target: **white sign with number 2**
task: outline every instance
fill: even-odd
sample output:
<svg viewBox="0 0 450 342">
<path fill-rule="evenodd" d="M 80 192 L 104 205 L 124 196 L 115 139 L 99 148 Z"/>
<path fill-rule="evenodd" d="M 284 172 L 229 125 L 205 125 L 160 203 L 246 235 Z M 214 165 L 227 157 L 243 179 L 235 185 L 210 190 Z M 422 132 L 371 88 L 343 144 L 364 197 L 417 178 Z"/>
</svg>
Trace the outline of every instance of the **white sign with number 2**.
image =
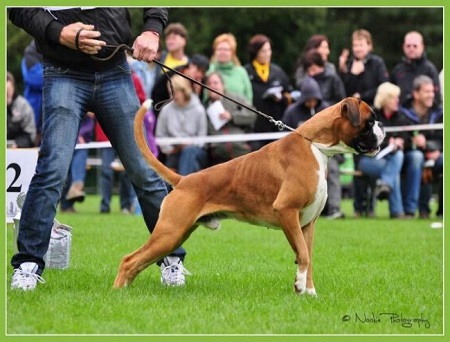
<svg viewBox="0 0 450 342">
<path fill-rule="evenodd" d="M 6 168 L 7 177 L 6 192 L 6 218 L 8 223 L 12 223 L 14 218 L 19 210 L 16 200 L 19 194 L 27 192 L 30 182 L 35 172 L 38 155 L 38 149 L 7 149 Z"/>
</svg>

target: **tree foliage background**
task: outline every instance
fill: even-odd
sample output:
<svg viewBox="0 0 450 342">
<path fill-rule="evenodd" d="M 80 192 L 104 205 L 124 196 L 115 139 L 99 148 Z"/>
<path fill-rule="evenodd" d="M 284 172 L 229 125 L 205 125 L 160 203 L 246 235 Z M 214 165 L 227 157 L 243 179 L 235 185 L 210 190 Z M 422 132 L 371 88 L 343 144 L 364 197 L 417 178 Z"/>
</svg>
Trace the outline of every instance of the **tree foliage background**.
<svg viewBox="0 0 450 342">
<path fill-rule="evenodd" d="M 291 77 L 294 73 L 296 62 L 308 38 L 313 34 L 319 33 L 328 36 L 331 50 L 330 61 L 336 64 L 343 48 L 351 48 L 351 34 L 356 29 L 366 28 L 372 35 L 375 53 L 383 57 L 389 70 L 401 59 L 403 38 L 405 33 L 411 30 L 420 31 L 424 36 L 427 56 L 440 71 L 443 67 L 443 7 L 391 7 L 377 8 L 373 7 L 349 8 L 340 7 L 334 8 L 317 7 L 271 8 L 246 8 L 242 7 L 232 8 L 205 8 L 195 7 L 181 8 L 169 8 L 169 22 L 182 22 L 190 32 L 187 47 L 187 54 L 201 53 L 210 56 L 213 39 L 221 33 L 230 32 L 236 36 L 238 43 L 238 56 L 243 64 L 248 63 L 247 45 L 251 36 L 262 32 L 273 40 L 273 52 L 272 61 L 280 65 Z M 20 62 L 25 47 L 30 40 L 30 36 L 7 21 L 7 66 L 16 76 L 20 88 Z M 142 27 L 142 11 L 138 8 L 130 8 L 134 35 L 138 35 Z"/>
</svg>

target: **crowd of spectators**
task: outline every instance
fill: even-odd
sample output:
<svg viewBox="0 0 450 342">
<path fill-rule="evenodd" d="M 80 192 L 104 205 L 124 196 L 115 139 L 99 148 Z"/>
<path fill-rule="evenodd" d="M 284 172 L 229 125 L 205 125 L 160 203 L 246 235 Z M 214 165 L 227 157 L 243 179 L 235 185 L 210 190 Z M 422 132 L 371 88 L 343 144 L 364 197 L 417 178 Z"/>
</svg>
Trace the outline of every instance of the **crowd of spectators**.
<svg viewBox="0 0 450 342">
<path fill-rule="evenodd" d="M 306 40 L 297 60 L 295 73 L 290 75 L 272 60 L 277 55 L 276 46 L 268 36 L 259 33 L 250 38 L 247 46 L 248 58 L 243 64 L 237 57 L 239 48 L 235 36 L 227 31 L 213 38 L 210 57 L 200 54 L 187 55 L 188 31 L 182 23 L 171 23 L 166 27 L 158 59 L 168 66 L 217 91 L 210 91 L 168 70 L 163 70 L 155 64 L 128 59 L 141 102 L 152 98 L 153 106 L 148 113 L 148 140 L 154 154 L 170 167 L 182 174 L 189 174 L 207 166 L 223 162 L 261 148 L 272 140 L 213 143 L 209 144 L 156 146 L 155 137 L 193 137 L 197 136 L 276 132 L 279 128 L 255 111 L 263 112 L 293 128 L 297 127 L 324 108 L 350 96 L 366 101 L 386 127 L 443 123 L 441 74 L 426 56 L 423 35 L 417 31 L 406 32 L 402 46 L 403 54 L 390 72 L 382 57 L 374 53 L 374 44 L 370 32 L 364 29 L 355 30 L 349 40 L 352 49 L 343 49 L 336 66 L 329 61 L 330 41 L 322 34 L 313 35 Z M 390 217 L 396 219 L 418 217 L 427 218 L 431 215 L 430 202 L 432 194 L 437 191 L 439 200 L 436 215 L 442 217 L 443 137 L 442 129 L 389 132 L 382 147 L 390 152 L 379 157 L 354 156 L 355 170 L 362 172 L 353 178 L 354 216 L 375 216 L 373 201 L 362 205 L 368 187 L 372 186 L 375 200 L 388 200 Z M 7 138 L 9 147 L 38 147 L 41 132 L 42 60 L 32 40 L 25 50 L 22 65 L 24 96 L 16 93 L 14 75 L 7 73 Z M 328 186 L 329 198 L 323 214 L 331 219 L 345 217 L 340 207 L 342 190 L 339 180 L 339 168 L 345 156 L 337 155 L 329 160 Z M 81 201 L 84 196 L 84 172 L 72 171 L 69 175 L 67 192 L 61 202 L 61 210 L 73 211 L 73 201 Z M 102 173 L 107 181 L 103 181 L 101 212 L 110 213 L 112 163 L 116 157 L 112 148 L 102 153 Z M 129 212 L 133 210 L 131 185 L 123 185 L 126 193 L 121 208 Z M 101 130 L 98 123 L 90 125 L 89 139 L 102 140 L 98 134 Z M 74 166 L 86 164 L 87 155 L 84 151 L 81 158 L 74 156 Z M 241 106 L 218 94 L 224 94 L 245 105 Z M 363 180 L 372 179 L 372 184 Z"/>
</svg>

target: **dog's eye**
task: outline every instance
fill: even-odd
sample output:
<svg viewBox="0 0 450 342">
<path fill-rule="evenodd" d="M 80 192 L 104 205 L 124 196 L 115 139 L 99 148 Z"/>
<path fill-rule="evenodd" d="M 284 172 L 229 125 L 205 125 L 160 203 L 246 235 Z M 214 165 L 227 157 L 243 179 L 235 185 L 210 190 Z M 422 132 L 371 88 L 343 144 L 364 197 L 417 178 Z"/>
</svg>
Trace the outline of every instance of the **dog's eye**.
<svg viewBox="0 0 450 342">
<path fill-rule="evenodd" d="M 376 121 L 374 117 L 373 116 L 368 120 L 367 119 L 366 124 L 364 128 L 361 133 L 361 135 L 367 135 L 372 134 L 373 127 Z"/>
<path fill-rule="evenodd" d="M 365 130 L 369 130 L 373 128 L 374 125 L 376 120 L 374 116 L 371 116 L 369 120 L 367 120 Z"/>
</svg>

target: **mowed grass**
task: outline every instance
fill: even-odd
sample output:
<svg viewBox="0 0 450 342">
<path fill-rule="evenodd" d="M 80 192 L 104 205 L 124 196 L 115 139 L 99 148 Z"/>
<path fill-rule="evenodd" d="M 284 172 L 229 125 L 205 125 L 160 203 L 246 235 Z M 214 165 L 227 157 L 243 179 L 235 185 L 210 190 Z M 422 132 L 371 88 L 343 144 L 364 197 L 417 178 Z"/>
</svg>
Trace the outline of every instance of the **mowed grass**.
<svg viewBox="0 0 450 342">
<path fill-rule="evenodd" d="M 13 252 L 13 229 L 9 225 L 7 235 L 6 334 L 74 334 L 133 335 L 137 334 L 178 335 L 204 334 L 209 335 L 326 335 L 443 334 L 443 229 L 430 229 L 431 220 L 388 220 L 386 202 L 378 203 L 376 219 L 352 219 L 351 201 L 343 201 L 347 219 L 330 221 L 323 218 L 319 219 L 316 229 L 314 252 L 314 279 L 318 297 L 298 296 L 292 291 L 296 268 L 293 253 L 282 232 L 231 220 L 223 221 L 221 230 L 212 231 L 200 226 L 183 246 L 189 251 L 184 265 L 193 275 L 187 277 L 187 286 L 180 288 L 165 288 L 160 283 L 160 271 L 154 264 L 141 273 L 129 288 L 113 291 L 112 287 L 121 257 L 142 245 L 148 237 L 142 217 L 122 215 L 118 210 L 108 215 L 98 215 L 99 200 L 98 196 L 89 196 L 83 204 L 77 205 L 78 214 L 57 214 L 58 220 L 73 227 L 73 240 L 70 269 L 64 270 L 47 269 L 43 275 L 46 281 L 33 292 L 10 291 L 9 286 L 11 271 L 9 260 Z"/>
</svg>

